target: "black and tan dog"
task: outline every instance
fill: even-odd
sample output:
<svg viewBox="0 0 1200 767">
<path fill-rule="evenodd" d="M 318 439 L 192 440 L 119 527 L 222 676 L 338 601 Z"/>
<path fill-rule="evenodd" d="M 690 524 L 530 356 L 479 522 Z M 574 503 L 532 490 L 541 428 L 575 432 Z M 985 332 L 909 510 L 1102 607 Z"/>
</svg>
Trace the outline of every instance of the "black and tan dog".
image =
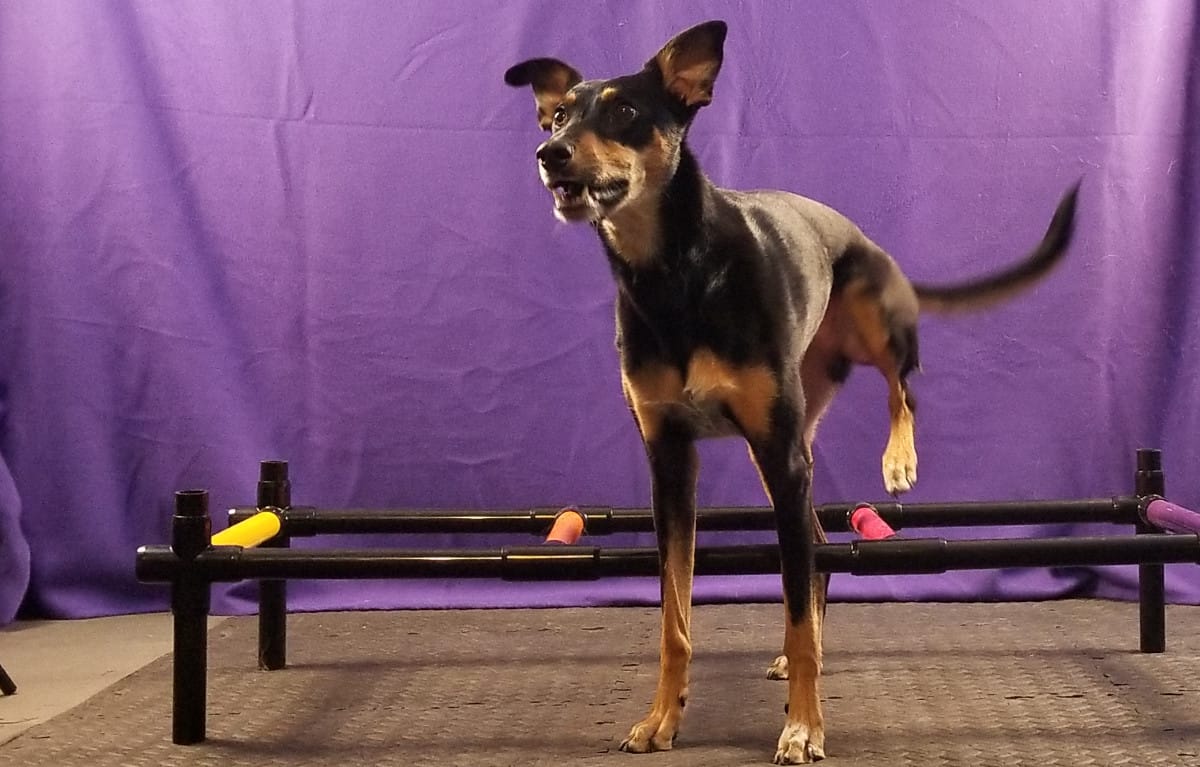
<svg viewBox="0 0 1200 767">
<path fill-rule="evenodd" d="M 740 434 L 747 442 L 777 517 L 786 610 L 784 652 L 774 673 L 789 676 L 787 718 L 774 755 L 776 764 L 802 763 L 824 757 L 825 732 L 818 691 L 825 578 L 812 574 L 813 542 L 824 538 L 811 510 L 812 443 L 818 422 L 853 364 L 876 366 L 887 381 L 891 431 L 882 460 L 884 488 L 895 494 L 910 489 L 916 478 L 912 407 L 906 379 L 918 365 L 916 324 L 920 310 L 952 310 L 989 304 L 1012 295 L 1044 275 L 1063 254 L 1071 235 L 1076 190 L 1062 200 L 1046 235 L 1029 257 L 1001 273 L 966 284 L 942 288 L 913 287 L 890 257 L 846 218 L 820 203 L 781 191 L 738 192 L 717 188 L 704 176 L 684 139 L 697 110 L 710 102 L 722 61 L 726 24 L 715 20 L 686 30 L 667 43 L 638 73 L 606 80 L 584 80 L 573 67 L 550 57 L 528 60 L 509 69 L 504 78 L 512 86 L 532 85 L 539 125 L 552 134 L 536 151 L 539 172 L 561 221 L 588 221 L 598 232 L 616 280 L 617 337 L 625 395 L 645 445 L 652 476 L 652 504 L 660 558 L 662 610 L 660 673 L 650 714 L 632 728 L 621 749 L 637 753 L 672 748 L 687 699 L 695 526 L 696 439 Z"/>
</svg>

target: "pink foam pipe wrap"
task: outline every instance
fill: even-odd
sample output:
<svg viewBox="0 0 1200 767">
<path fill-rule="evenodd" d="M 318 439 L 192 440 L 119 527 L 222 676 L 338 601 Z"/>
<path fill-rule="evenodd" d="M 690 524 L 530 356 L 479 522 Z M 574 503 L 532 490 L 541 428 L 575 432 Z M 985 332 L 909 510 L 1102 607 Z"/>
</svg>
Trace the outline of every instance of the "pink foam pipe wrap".
<svg viewBox="0 0 1200 767">
<path fill-rule="evenodd" d="M 881 518 L 873 507 L 863 504 L 854 509 L 850 516 L 850 527 L 865 540 L 881 540 L 896 536 L 895 531 Z"/>
<path fill-rule="evenodd" d="M 1153 525 L 1167 532 L 1200 534 L 1200 513 L 1169 502 L 1162 499 L 1154 499 L 1146 506 L 1146 519 Z"/>
</svg>

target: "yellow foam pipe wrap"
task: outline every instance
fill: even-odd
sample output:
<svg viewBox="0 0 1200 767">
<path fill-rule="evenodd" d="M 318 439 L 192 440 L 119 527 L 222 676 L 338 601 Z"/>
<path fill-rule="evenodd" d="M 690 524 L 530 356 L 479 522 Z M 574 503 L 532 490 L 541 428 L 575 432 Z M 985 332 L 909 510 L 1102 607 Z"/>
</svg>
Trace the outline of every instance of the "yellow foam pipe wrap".
<svg viewBox="0 0 1200 767">
<path fill-rule="evenodd" d="M 211 543 L 215 546 L 239 546 L 245 548 L 254 547 L 272 538 L 280 532 L 281 526 L 280 516 L 270 511 L 260 511 L 260 512 L 212 536 Z"/>
</svg>

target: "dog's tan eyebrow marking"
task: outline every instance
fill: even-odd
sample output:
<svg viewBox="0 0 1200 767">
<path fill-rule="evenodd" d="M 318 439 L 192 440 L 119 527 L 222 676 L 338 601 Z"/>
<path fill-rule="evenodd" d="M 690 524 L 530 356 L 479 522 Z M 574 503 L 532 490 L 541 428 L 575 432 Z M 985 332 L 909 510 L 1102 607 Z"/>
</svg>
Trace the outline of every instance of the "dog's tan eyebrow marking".
<svg viewBox="0 0 1200 767">
<path fill-rule="evenodd" d="M 562 104 L 568 106 L 574 105 L 577 99 L 577 94 L 573 92 L 569 92 L 564 96 L 562 100 Z"/>
<path fill-rule="evenodd" d="M 602 90 L 599 96 L 601 100 L 611 100 L 615 98 L 620 94 L 617 88 L 610 86 Z"/>
</svg>

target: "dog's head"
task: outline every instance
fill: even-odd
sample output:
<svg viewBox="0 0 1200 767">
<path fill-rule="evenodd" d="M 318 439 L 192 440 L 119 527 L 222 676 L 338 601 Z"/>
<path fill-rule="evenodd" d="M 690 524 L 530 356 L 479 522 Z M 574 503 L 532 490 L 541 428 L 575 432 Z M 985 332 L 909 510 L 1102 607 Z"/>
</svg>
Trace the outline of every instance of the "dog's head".
<svg viewBox="0 0 1200 767">
<path fill-rule="evenodd" d="M 553 194 L 555 214 L 564 221 L 598 221 L 639 200 L 654 199 L 674 173 L 687 127 L 700 107 L 712 102 L 714 82 L 720 69 L 727 27 L 723 21 L 710 21 L 691 28 L 671 39 L 638 73 L 606 80 L 586 80 L 571 66 L 553 58 L 536 58 L 514 65 L 505 74 L 505 82 L 512 86 L 533 86 L 539 125 L 552 134 L 535 152 L 542 181 Z"/>
</svg>

